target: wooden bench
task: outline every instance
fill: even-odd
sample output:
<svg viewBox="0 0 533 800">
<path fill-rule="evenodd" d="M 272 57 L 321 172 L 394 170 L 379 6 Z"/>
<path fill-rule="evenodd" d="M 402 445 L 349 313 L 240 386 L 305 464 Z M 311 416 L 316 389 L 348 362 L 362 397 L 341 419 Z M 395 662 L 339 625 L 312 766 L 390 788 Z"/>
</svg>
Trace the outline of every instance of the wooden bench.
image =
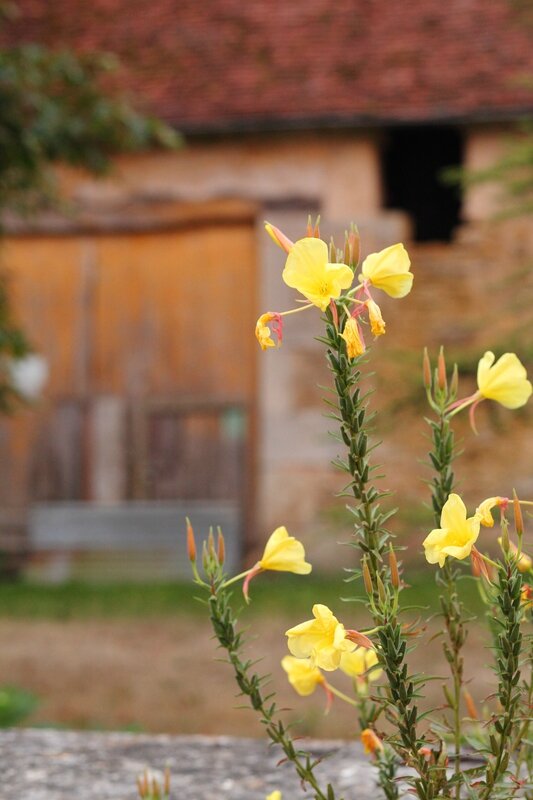
<svg viewBox="0 0 533 800">
<path fill-rule="evenodd" d="M 123 580 L 141 580 L 189 578 L 191 573 L 186 551 L 185 516 L 190 517 L 199 541 L 207 535 L 210 526 L 220 525 L 224 533 L 226 548 L 226 562 L 228 571 L 238 570 L 240 563 L 240 524 L 238 507 L 234 503 L 218 501 L 133 501 L 112 505 L 99 505 L 87 502 L 62 502 L 41 504 L 31 507 L 28 518 L 28 541 L 29 559 L 27 569 L 28 577 L 48 581 L 60 581 L 72 579 Z"/>
</svg>

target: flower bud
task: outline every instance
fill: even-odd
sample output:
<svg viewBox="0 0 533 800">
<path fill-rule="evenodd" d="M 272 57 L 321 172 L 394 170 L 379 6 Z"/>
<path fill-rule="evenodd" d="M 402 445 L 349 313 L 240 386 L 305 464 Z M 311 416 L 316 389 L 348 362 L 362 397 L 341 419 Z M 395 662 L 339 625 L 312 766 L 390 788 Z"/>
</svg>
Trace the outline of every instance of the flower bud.
<svg viewBox="0 0 533 800">
<path fill-rule="evenodd" d="M 225 542 L 223 534 L 220 528 L 218 528 L 217 551 L 217 558 L 219 565 L 223 566 L 225 559 Z"/>
<path fill-rule="evenodd" d="M 438 361 L 438 366 L 437 370 L 438 376 L 438 386 L 441 391 L 445 392 L 447 388 L 446 364 L 442 345 L 439 352 Z"/>
<path fill-rule="evenodd" d="M 337 251 L 333 237 L 331 237 L 329 247 L 329 262 L 332 263 L 337 263 Z"/>
<path fill-rule="evenodd" d="M 366 556 L 363 560 L 363 566 L 362 570 L 365 589 L 368 595 L 372 596 L 373 592 L 373 588 L 372 581 L 367 559 L 366 560 Z"/>
<path fill-rule="evenodd" d="M 289 253 L 292 248 L 294 243 L 279 229 L 275 226 L 268 222 L 265 222 L 265 230 L 276 244 L 282 249 Z"/>
<path fill-rule="evenodd" d="M 192 564 L 196 562 L 196 557 L 197 553 L 193 527 L 188 517 L 186 517 L 187 543 L 187 551 L 189 560 Z"/>
<path fill-rule="evenodd" d="M 452 377 L 450 384 L 450 399 L 454 400 L 457 395 L 458 391 L 458 380 L 459 382 L 458 369 L 456 362 L 453 367 Z"/>
<path fill-rule="evenodd" d="M 423 356 L 423 377 L 424 387 L 429 391 L 431 390 L 432 384 L 431 365 L 428 353 L 427 347 L 425 346 Z"/>
<path fill-rule="evenodd" d="M 364 747 L 365 753 L 370 754 L 376 754 L 384 749 L 382 741 L 372 729 L 366 727 L 361 734 L 361 741 Z"/>
<path fill-rule="evenodd" d="M 312 221 L 311 215 L 309 213 L 307 221 L 306 233 L 306 237 L 310 238 L 314 237 L 314 227 Z"/>
<path fill-rule="evenodd" d="M 215 558 L 215 544 L 214 539 L 213 530 L 214 529 L 210 528 L 207 543 L 207 547 L 208 553 L 211 558 Z"/>
<path fill-rule="evenodd" d="M 476 707 L 472 697 L 467 688 L 463 689 L 463 693 L 469 717 L 472 719 L 478 719 L 478 715 Z"/>
<path fill-rule="evenodd" d="M 319 227 L 320 219 L 321 219 L 319 214 L 316 219 L 316 220 L 313 233 L 314 238 L 320 238 L 320 231 Z"/>
<path fill-rule="evenodd" d="M 518 537 L 520 542 L 523 535 L 524 529 L 523 517 L 521 508 L 519 500 L 515 490 L 513 488 L 513 505 L 515 528 Z"/>
<path fill-rule="evenodd" d="M 400 578 L 396 556 L 393 548 L 391 543 L 389 551 L 389 563 L 391 578 L 391 582 L 394 588 L 399 588 L 400 584 Z"/>
<path fill-rule="evenodd" d="M 350 226 L 350 230 L 345 232 L 344 263 L 355 269 L 358 265 L 360 254 L 360 236 L 356 225 L 353 222 Z"/>
</svg>

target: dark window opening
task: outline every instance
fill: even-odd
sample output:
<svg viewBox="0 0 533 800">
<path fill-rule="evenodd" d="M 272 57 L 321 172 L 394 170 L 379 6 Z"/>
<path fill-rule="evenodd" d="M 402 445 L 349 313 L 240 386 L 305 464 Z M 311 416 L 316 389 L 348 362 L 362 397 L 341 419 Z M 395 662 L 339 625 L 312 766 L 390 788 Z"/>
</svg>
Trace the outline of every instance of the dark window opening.
<svg viewBox="0 0 533 800">
<path fill-rule="evenodd" d="M 460 223 L 461 195 L 459 186 L 443 181 L 442 173 L 446 168 L 459 166 L 462 162 L 462 136 L 457 128 L 441 126 L 424 127 L 407 126 L 388 130 L 384 143 L 383 168 L 385 207 L 392 209 L 400 209 L 410 213 L 415 241 L 449 241 L 452 237 L 454 229 Z"/>
</svg>

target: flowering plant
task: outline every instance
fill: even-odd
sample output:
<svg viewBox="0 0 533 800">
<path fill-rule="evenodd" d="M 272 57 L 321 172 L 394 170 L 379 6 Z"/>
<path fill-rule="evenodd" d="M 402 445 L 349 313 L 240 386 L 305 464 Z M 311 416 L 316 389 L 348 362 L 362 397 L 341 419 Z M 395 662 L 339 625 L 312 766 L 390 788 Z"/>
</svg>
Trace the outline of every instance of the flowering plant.
<svg viewBox="0 0 533 800">
<path fill-rule="evenodd" d="M 485 353 L 479 361 L 476 393 L 458 400 L 458 369 L 449 374 L 441 349 L 434 372 L 427 351 L 423 359 L 423 381 L 432 417 L 427 419 L 431 435 L 430 465 L 433 471 L 430 487 L 435 526 L 420 542 L 429 565 L 433 565 L 440 594 L 444 654 L 451 674 L 443 685 L 445 706 L 433 710 L 422 707 L 427 675 L 412 673 L 407 655 L 425 632 L 416 619 L 409 621 L 403 598 L 405 583 L 398 545 L 388 526 L 395 512 L 383 506 L 387 493 L 374 486 L 375 465 L 370 462 L 369 425 L 373 413 L 359 383 L 368 360 L 367 337 L 384 335 L 387 327 L 373 293 L 379 290 L 398 300 L 409 294 L 413 284 L 409 255 L 400 243 L 366 257 L 359 272 L 359 236 L 354 225 L 346 233 L 342 250 L 321 240 L 318 226 L 309 222 L 305 237 L 293 243 L 282 231 L 267 223 L 267 232 L 288 255 L 281 278 L 309 302 L 288 311 L 267 311 L 257 321 L 256 336 L 262 350 L 282 344 L 284 316 L 317 307 L 323 313 L 324 333 L 320 338 L 333 379 L 335 398 L 333 418 L 339 429 L 339 441 L 347 453 L 333 462 L 347 475 L 358 562 L 349 579 L 363 584 L 368 620 L 365 630 L 355 630 L 337 619 L 326 605 L 315 603 L 311 619 L 296 624 L 286 632 L 289 653 L 281 663 L 290 683 L 300 696 L 309 696 L 320 686 L 325 692 L 327 710 L 335 697 L 354 706 L 363 746 L 375 763 L 377 780 L 386 800 L 398 800 L 406 790 L 421 800 L 473 798 L 480 800 L 533 797 L 533 758 L 529 732 L 533 692 L 530 624 L 533 604 L 532 563 L 523 546 L 524 526 L 522 508 L 533 503 L 516 495 L 479 498 L 478 508 L 470 515 L 455 487 L 453 418 L 467 407 L 475 431 L 475 409 L 482 400 L 492 400 L 511 410 L 526 404 L 533 390 L 517 355 Z M 212 531 L 202 548 L 203 575 L 199 573 L 194 533 L 188 525 L 188 548 L 196 583 L 205 590 L 213 628 L 220 645 L 226 649 L 240 689 L 258 713 L 272 742 L 278 744 L 315 800 L 336 800 L 335 787 L 319 785 L 312 756 L 296 746 L 280 716 L 272 694 L 263 695 L 263 679 L 241 655 L 244 641 L 231 606 L 229 587 L 241 580 L 248 601 L 250 580 L 265 570 L 287 571 L 303 576 L 311 571 L 302 545 L 281 526 L 269 537 L 262 558 L 244 573 L 231 577 L 224 573 L 224 540 L 220 531 L 216 544 Z M 465 685 L 463 655 L 469 620 L 456 586 L 468 561 L 487 609 L 496 683 L 482 719 Z M 353 694 L 348 696 L 335 687 L 334 674 L 338 669 L 353 678 Z M 499 512 L 501 536 L 486 533 L 494 526 L 494 510 Z M 488 555 L 490 540 L 499 542 L 500 556 Z"/>
</svg>

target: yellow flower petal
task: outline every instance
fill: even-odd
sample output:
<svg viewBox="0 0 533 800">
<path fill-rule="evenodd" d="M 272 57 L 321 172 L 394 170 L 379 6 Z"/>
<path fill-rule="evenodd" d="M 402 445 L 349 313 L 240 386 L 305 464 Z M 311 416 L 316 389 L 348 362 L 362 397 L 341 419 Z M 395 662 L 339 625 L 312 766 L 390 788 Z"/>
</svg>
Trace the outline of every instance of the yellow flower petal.
<svg viewBox="0 0 533 800">
<path fill-rule="evenodd" d="M 271 535 L 268 540 L 262 557 L 258 564 L 263 570 L 285 571 L 297 574 L 309 574 L 312 569 L 312 565 L 305 561 L 305 552 L 302 543 L 293 537 L 289 535 L 285 527 L 281 526 L 276 529 Z"/>
<path fill-rule="evenodd" d="M 494 527 L 494 519 L 491 512 L 493 508 L 500 506 L 502 502 L 508 499 L 497 496 L 499 497 L 492 497 L 488 498 L 481 503 L 476 510 L 476 514 L 480 517 L 481 524 L 486 527 Z"/>
<path fill-rule="evenodd" d="M 356 678 L 364 677 L 367 681 L 374 681 L 378 679 L 382 673 L 381 668 L 375 668 L 378 663 L 378 658 L 375 650 L 359 647 L 356 648 L 352 653 L 342 652 L 340 663 L 340 669 L 346 674 L 351 677 Z"/>
<path fill-rule="evenodd" d="M 281 664 L 287 675 L 290 683 L 299 695 L 304 696 L 310 695 L 315 691 L 316 687 L 324 682 L 324 677 L 318 668 L 312 664 L 309 658 L 301 659 L 287 655 L 282 659 Z"/>
<path fill-rule="evenodd" d="M 266 800 L 282 800 L 282 795 L 280 791 L 279 790 L 275 790 L 275 791 L 268 795 L 265 799 Z"/>
<path fill-rule="evenodd" d="M 394 298 L 400 298 L 405 296 L 411 291 L 414 275 L 409 271 L 410 260 L 403 244 L 399 243 L 367 256 L 363 264 L 360 280 L 368 280 L 373 286 L 384 291 Z"/>
<path fill-rule="evenodd" d="M 353 272 L 347 265 L 328 263 L 329 252 L 326 243 L 316 238 L 307 237 L 296 242 L 289 253 L 283 273 L 283 280 L 290 287 L 296 289 L 324 312 L 332 298 L 338 298 L 343 290 L 349 288 L 353 281 Z"/>
<path fill-rule="evenodd" d="M 514 353 L 506 353 L 495 363 L 495 354 L 488 350 L 479 361 L 477 375 L 477 380 L 479 392 L 484 398 L 491 399 L 510 409 L 514 409 L 525 405 L 533 390 L 532 384 L 527 378 L 527 371 Z"/>
<path fill-rule="evenodd" d="M 448 555 L 458 559 L 464 559 L 470 554 L 473 545 L 478 538 L 480 526 L 480 518 L 477 514 L 468 519 L 466 509 L 460 497 L 456 494 L 451 493 L 442 510 L 441 517 L 441 528 L 431 531 L 423 543 L 426 559 L 431 564 L 438 563 L 442 567 Z"/>
<path fill-rule="evenodd" d="M 310 658 L 311 664 L 327 671 L 333 671 L 339 667 L 340 659 L 343 652 L 350 652 L 355 648 L 355 644 L 346 638 L 346 631 L 344 627 L 336 618 L 327 606 L 320 604 L 315 604 L 312 610 L 314 619 L 302 623 L 286 631 L 290 653 L 298 658 Z"/>
<path fill-rule="evenodd" d="M 364 751 L 368 754 L 372 754 L 377 752 L 383 750 L 383 743 L 374 731 L 368 728 L 362 731 L 361 736 L 361 741 L 364 747 Z"/>
<path fill-rule="evenodd" d="M 268 312 L 261 315 L 257 321 L 255 331 L 256 337 L 263 351 L 271 347 L 276 347 L 276 344 L 271 337 L 271 331 L 268 326 L 268 323 L 272 321 L 275 317 L 274 313 Z"/>
<path fill-rule="evenodd" d="M 383 319 L 380 308 L 371 298 L 366 303 L 369 315 L 371 330 L 372 334 L 376 337 L 385 334 L 386 325 Z"/>
</svg>

